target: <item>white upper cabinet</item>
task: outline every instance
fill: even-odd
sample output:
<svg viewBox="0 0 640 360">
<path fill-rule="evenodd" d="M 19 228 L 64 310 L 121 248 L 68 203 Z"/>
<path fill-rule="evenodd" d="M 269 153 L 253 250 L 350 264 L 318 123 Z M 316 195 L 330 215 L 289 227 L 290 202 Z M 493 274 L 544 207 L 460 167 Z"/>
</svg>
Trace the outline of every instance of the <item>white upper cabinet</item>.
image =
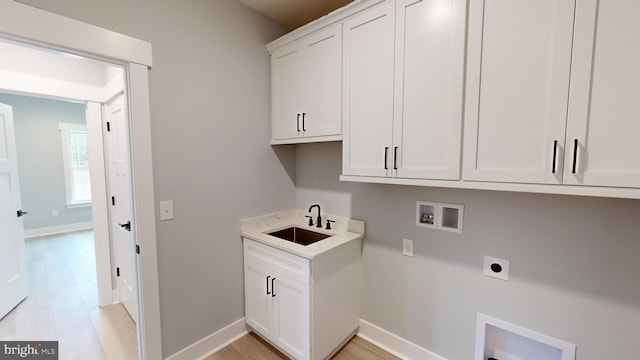
<svg viewBox="0 0 640 360">
<path fill-rule="evenodd" d="M 343 175 L 414 178 L 449 180 L 459 178 L 462 116 L 465 22 L 465 0 L 399 0 L 390 2 L 347 21 L 344 27 L 344 107 Z"/>
<path fill-rule="evenodd" d="M 565 158 L 565 183 L 597 186 L 640 187 L 640 22 L 638 16 L 640 12 L 640 3 L 636 0 L 582 0 L 577 8 L 569 115 L 567 131 L 567 152 Z"/>
<path fill-rule="evenodd" d="M 341 23 L 290 43 L 271 52 L 272 80 L 272 144 L 337 140 L 341 140 L 341 98 L 342 60 Z"/>
<path fill-rule="evenodd" d="M 395 176 L 406 178 L 443 179 L 460 179 L 460 163 L 462 119 L 466 0 L 397 0 L 396 5 L 396 40 L 393 147 Z"/>
<path fill-rule="evenodd" d="M 470 0 L 469 21 L 467 88 L 465 110 L 464 180 L 527 183 L 558 184 L 562 182 L 565 136 L 571 63 L 575 0 Z"/>
<path fill-rule="evenodd" d="M 386 176 L 390 174 L 392 167 L 392 130 L 393 106 L 394 58 L 394 2 L 388 2 L 380 6 L 360 14 L 346 21 L 343 28 L 343 68 L 344 72 L 343 81 L 344 98 L 343 107 L 343 175 Z"/>
</svg>

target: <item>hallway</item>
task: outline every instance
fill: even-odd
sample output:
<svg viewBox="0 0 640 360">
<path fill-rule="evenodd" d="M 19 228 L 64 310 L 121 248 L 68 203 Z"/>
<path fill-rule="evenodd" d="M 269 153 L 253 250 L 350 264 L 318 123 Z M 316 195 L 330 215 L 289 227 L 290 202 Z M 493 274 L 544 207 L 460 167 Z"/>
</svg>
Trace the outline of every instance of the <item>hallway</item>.
<svg viewBox="0 0 640 360">
<path fill-rule="evenodd" d="M 64 360 L 85 359 L 98 360 L 102 359 L 115 360 L 137 359 L 136 331 L 134 323 L 122 305 L 118 304 L 102 308 L 98 307 L 97 284 L 95 272 L 95 253 L 92 230 L 52 236 L 34 238 L 25 240 L 26 248 L 27 264 L 30 288 L 28 297 L 0 321 L 0 340 L 59 340 L 59 359 Z"/>
</svg>

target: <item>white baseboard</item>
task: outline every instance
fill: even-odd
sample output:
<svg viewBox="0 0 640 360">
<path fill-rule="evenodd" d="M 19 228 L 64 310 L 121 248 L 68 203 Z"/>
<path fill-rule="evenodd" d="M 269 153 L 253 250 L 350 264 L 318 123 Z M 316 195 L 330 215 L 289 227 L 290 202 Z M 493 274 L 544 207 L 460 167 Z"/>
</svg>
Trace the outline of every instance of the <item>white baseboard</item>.
<svg viewBox="0 0 640 360">
<path fill-rule="evenodd" d="M 404 360 L 447 360 L 447 359 L 432 352 L 394 334 L 362 319 L 360 321 L 360 328 L 357 336 Z"/>
<path fill-rule="evenodd" d="M 447 359 L 402 338 L 379 327 L 366 321 L 361 319 L 360 326 L 357 336 L 404 360 L 447 360 Z M 166 360 L 202 360 L 218 351 L 248 333 L 244 318 L 243 317 L 222 329 L 210 335 L 164 359 Z"/>
<path fill-rule="evenodd" d="M 31 229 L 24 231 L 25 238 L 30 238 L 35 237 L 52 235 L 70 232 L 84 230 L 93 229 L 93 221 L 78 223 L 63 225 L 47 227 Z"/>
<path fill-rule="evenodd" d="M 202 360 L 223 348 L 248 333 L 244 317 L 220 330 L 181 350 L 165 359 L 166 360 Z"/>
</svg>

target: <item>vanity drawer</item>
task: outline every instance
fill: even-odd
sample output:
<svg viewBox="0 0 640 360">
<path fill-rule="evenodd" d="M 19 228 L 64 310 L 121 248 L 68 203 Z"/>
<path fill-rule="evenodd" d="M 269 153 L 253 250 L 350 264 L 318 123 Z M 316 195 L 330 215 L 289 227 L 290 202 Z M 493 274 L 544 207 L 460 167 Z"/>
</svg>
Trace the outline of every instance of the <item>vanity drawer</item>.
<svg viewBox="0 0 640 360">
<path fill-rule="evenodd" d="M 310 267 L 309 260 L 292 254 L 260 243 L 243 237 L 244 255 L 245 259 L 253 261 L 263 265 L 281 274 L 306 284 L 310 284 Z"/>
</svg>

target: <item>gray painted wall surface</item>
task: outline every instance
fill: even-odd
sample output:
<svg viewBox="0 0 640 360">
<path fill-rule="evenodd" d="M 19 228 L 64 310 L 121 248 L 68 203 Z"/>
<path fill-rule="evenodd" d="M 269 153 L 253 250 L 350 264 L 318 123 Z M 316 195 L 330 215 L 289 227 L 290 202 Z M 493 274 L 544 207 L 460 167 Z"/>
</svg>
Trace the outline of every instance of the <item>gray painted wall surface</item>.
<svg viewBox="0 0 640 360">
<path fill-rule="evenodd" d="M 151 42 L 154 66 L 149 73 L 155 201 L 173 200 L 175 219 L 157 223 L 158 256 L 163 352 L 165 358 L 244 316 L 242 250 L 239 228 L 240 218 L 293 208 L 295 204 L 294 174 L 295 154 L 293 147 L 272 148 L 268 144 L 270 137 L 269 62 L 265 44 L 285 33 L 285 29 L 234 0 L 143 0 L 139 1 L 61 0 L 57 1 L 25 0 L 24 3 Z"/>
<path fill-rule="evenodd" d="M 66 204 L 65 182 L 61 138 L 58 125 L 60 122 L 86 124 L 85 106 L 83 104 L 8 94 L 0 94 L 0 102 L 13 107 L 20 188 L 23 210 L 30 212 L 24 219 L 25 230 L 87 222 L 92 220 L 91 207 L 67 209 Z M 59 210 L 59 216 L 55 217 L 51 214 L 53 210 Z"/>
<path fill-rule="evenodd" d="M 485 191 L 444 189 L 339 182 L 338 177 L 341 172 L 341 143 L 298 145 L 296 167 L 297 207 L 303 209 L 317 201 L 328 211 L 367 221 L 363 253 L 362 318 L 451 360 L 473 359 L 476 313 L 480 312 L 577 345 L 577 360 L 616 359 L 637 359 L 640 352 L 640 224 L 640 200 L 631 200 Z M 465 204 L 464 233 L 460 234 L 415 227 L 415 200 L 424 200 Z M 506 282 L 482 276 L 482 266 L 485 255 L 511 260 L 510 280 Z M 414 240 L 414 258 L 401 255 L 403 238 Z"/>
</svg>

